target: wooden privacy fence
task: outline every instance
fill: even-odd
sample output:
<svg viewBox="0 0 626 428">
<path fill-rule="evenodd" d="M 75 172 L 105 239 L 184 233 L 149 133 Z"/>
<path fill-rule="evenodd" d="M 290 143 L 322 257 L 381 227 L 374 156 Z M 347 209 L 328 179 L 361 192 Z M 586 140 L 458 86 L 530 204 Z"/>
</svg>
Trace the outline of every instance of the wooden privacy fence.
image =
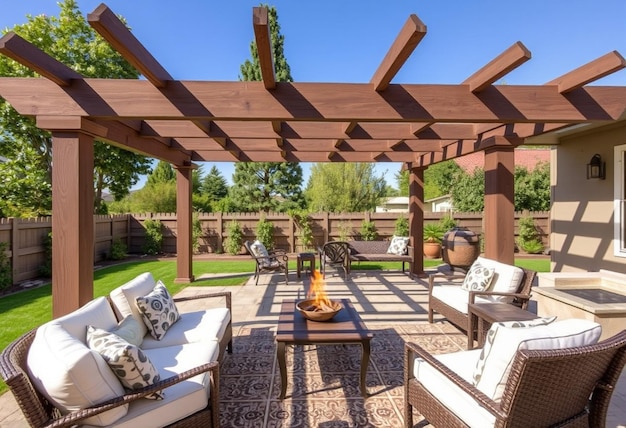
<svg viewBox="0 0 626 428">
<path fill-rule="evenodd" d="M 199 253 L 222 253 L 224 246 L 224 241 L 228 236 L 228 226 L 234 220 L 240 223 L 245 240 L 255 239 L 257 225 L 262 215 L 273 224 L 274 246 L 290 252 L 299 252 L 304 249 L 299 241 L 299 229 L 293 218 L 283 213 L 201 213 L 198 217 L 202 232 L 199 241 Z M 126 245 L 129 253 L 143 254 L 145 232 L 143 222 L 148 219 L 159 220 L 162 225 L 163 237 L 162 252 L 175 254 L 177 230 L 176 214 L 153 214 L 94 215 L 95 236 L 94 259 L 96 263 L 109 258 L 114 241 L 119 240 Z M 39 269 L 46 261 L 45 239 L 51 230 L 51 217 L 30 219 L 0 218 L 0 242 L 8 243 L 6 254 L 12 266 L 13 282 L 17 283 L 39 277 Z M 374 223 L 379 240 L 388 240 L 393 236 L 397 219 L 402 216 L 407 217 L 407 213 L 314 213 L 309 215 L 314 247 L 331 240 L 348 239 L 359 239 L 362 222 L 366 221 Z M 532 217 L 546 247 L 549 242 L 549 212 L 531 212 L 527 213 L 516 213 L 516 237 L 518 220 L 524 215 Z M 466 227 L 481 236 L 484 229 L 482 213 L 455 213 L 454 218 L 460 226 Z M 438 222 L 444 213 L 425 212 L 425 223 Z"/>
</svg>

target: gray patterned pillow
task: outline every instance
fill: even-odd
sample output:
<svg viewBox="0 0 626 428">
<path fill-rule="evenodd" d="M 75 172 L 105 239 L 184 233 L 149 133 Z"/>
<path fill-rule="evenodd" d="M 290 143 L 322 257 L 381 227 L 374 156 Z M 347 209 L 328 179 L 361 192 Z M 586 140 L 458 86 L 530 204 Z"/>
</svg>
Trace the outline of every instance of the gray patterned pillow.
<svg viewBox="0 0 626 428">
<path fill-rule="evenodd" d="M 116 334 L 92 326 L 88 326 L 87 333 L 87 343 L 89 347 L 100 354 L 124 386 L 132 390 L 139 389 L 154 384 L 160 380 L 160 375 L 149 359 L 140 348 L 129 343 Z M 161 390 L 145 397 L 151 399 L 163 399 L 164 395 Z"/>
<path fill-rule="evenodd" d="M 142 315 L 143 320 L 153 338 L 160 341 L 164 336 L 167 331 L 180 317 L 174 301 L 169 293 L 163 283 L 159 279 L 152 292 L 145 296 L 135 298 L 139 311 Z"/>
<path fill-rule="evenodd" d="M 465 277 L 461 288 L 468 291 L 484 291 L 488 289 L 493 279 L 494 275 L 495 269 L 486 267 L 475 261 L 470 268 Z"/>
<path fill-rule="evenodd" d="M 406 255 L 409 241 L 408 237 L 393 236 L 392 240 L 387 251 L 388 254 L 402 255 Z"/>
</svg>

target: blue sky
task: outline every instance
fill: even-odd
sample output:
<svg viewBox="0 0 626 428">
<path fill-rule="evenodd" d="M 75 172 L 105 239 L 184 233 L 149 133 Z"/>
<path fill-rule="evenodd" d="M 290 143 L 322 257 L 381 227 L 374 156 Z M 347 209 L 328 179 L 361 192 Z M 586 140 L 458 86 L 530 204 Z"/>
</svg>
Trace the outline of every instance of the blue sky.
<svg viewBox="0 0 626 428">
<path fill-rule="evenodd" d="M 506 84 L 543 84 L 613 50 L 626 56 L 626 1 L 622 0 L 429 0 L 416 1 L 400 0 L 319 0 L 312 2 L 276 0 L 267 3 L 277 8 L 282 33 L 285 37 L 285 54 L 295 82 L 368 82 L 410 14 L 415 13 L 428 27 L 428 33 L 395 78 L 392 83 L 460 83 L 516 41 L 520 41 L 532 52 L 532 59 L 503 78 Z M 137 37 L 174 78 L 182 80 L 238 80 L 240 65 L 250 57 L 249 46 L 253 39 L 252 10 L 260 1 L 238 0 L 179 0 L 175 2 L 159 2 L 152 0 L 107 0 L 106 4 L 116 13 L 124 17 Z M 26 14 L 59 14 L 55 0 L 3 0 L 0 27 L 4 29 L 26 22 Z M 385 175 L 388 183 L 395 186 L 394 175 L 400 164 L 377 164 L 377 173 Z M 626 85 L 626 70 L 598 80 L 600 85 Z M 100 4 L 102 0 L 78 0 L 79 9 L 86 15 Z M 233 169 L 232 163 L 217 163 L 224 176 L 230 183 Z M 303 164 L 306 182 L 310 165 Z"/>
</svg>

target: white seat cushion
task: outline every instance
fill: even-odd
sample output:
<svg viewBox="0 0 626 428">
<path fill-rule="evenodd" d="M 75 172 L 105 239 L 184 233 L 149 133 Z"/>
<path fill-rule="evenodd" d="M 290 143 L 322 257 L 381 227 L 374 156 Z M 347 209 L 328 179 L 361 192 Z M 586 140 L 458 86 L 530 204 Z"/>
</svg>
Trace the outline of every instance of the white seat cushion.
<svg viewBox="0 0 626 428">
<path fill-rule="evenodd" d="M 65 413 L 82 409 L 116 397 L 124 394 L 124 389 L 118 379 L 98 352 L 90 349 L 80 340 L 71 334 L 59 324 L 54 321 L 40 326 L 29 350 L 27 361 L 30 376 L 35 388 L 45 396 Z M 88 423 L 97 426 L 104 426 L 112 424 L 127 413 L 127 406 L 121 406 L 88 419 Z M 87 325 L 83 325 L 85 332 Z"/>
<path fill-rule="evenodd" d="M 437 285 L 433 287 L 432 293 L 433 297 L 437 298 L 451 307 L 464 314 L 468 314 L 469 291 L 462 289 L 460 285 Z M 492 303 L 492 301 L 480 296 L 476 296 L 475 303 Z"/>
<path fill-rule="evenodd" d="M 447 377 L 420 358 L 415 358 L 414 375 L 428 390 L 432 394 L 445 406 L 471 427 L 481 428 L 493 426 L 496 418 L 478 404 L 475 400 L 450 381 Z M 469 383 L 472 383 L 472 370 L 480 355 L 480 349 L 465 351 L 434 356 L 441 362 Z"/>
<path fill-rule="evenodd" d="M 163 400 L 154 400 L 140 399 L 130 404 L 127 415 L 115 422 L 116 428 L 130 428 L 160 426 L 169 425 L 194 413 L 205 408 L 208 404 L 210 381 L 208 374 L 204 373 L 178 383 L 165 389 L 165 396 Z M 158 370 L 163 380 L 210 361 L 216 361 L 219 351 L 217 342 L 199 342 L 189 344 L 145 350 L 146 355 Z"/>
<path fill-rule="evenodd" d="M 138 276 L 127 283 L 122 285 L 111 291 L 110 296 L 114 311 L 119 319 L 123 319 L 128 315 L 132 315 L 135 320 L 141 325 L 142 337 L 148 333 L 148 329 L 144 323 L 143 318 L 136 304 L 136 298 L 148 295 L 153 289 L 156 283 L 151 273 L 147 272 Z"/>
<path fill-rule="evenodd" d="M 223 336 L 230 318 L 230 311 L 226 308 L 213 308 L 205 310 L 186 313 L 182 313 L 179 320 L 170 328 L 164 338 L 160 340 L 155 339 L 149 335 L 145 337 L 141 346 L 142 349 L 151 349 L 166 346 L 170 346 L 203 341 L 219 341 Z"/>
<path fill-rule="evenodd" d="M 601 326 L 593 321 L 581 319 L 568 319 L 560 321 L 556 321 L 549 324 L 525 328 L 503 326 L 498 323 L 494 324 L 487 334 L 485 345 L 481 353 L 477 366 L 483 366 L 481 374 L 475 383 L 477 388 L 496 401 L 500 401 L 508 378 L 513 360 L 517 350 L 557 349 L 575 347 L 593 344 L 599 340 L 601 333 Z"/>
</svg>

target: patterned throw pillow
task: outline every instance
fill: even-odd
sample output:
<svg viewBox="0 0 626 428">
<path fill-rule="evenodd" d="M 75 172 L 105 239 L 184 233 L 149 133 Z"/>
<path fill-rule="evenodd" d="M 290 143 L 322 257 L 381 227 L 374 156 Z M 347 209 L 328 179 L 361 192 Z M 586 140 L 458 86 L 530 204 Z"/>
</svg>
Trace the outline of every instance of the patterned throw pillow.
<svg viewBox="0 0 626 428">
<path fill-rule="evenodd" d="M 157 340 L 161 340 L 167 331 L 180 317 L 174 301 L 169 293 L 163 283 L 159 279 L 152 292 L 145 296 L 136 298 L 137 307 L 142 315 L 143 320 L 151 335 Z"/>
<path fill-rule="evenodd" d="M 109 332 L 116 334 L 128 342 L 136 346 L 141 346 L 143 340 L 142 329 L 139 322 L 131 315 L 127 315 L 123 320 L 119 322 L 118 326 Z"/>
<path fill-rule="evenodd" d="M 484 291 L 488 289 L 493 279 L 494 275 L 495 269 L 482 266 L 480 263 L 474 262 L 470 268 L 465 277 L 461 288 L 468 291 Z"/>
<path fill-rule="evenodd" d="M 388 254 L 402 255 L 406 255 L 408 251 L 407 250 L 409 241 L 408 237 L 393 236 L 391 242 L 387 251 Z"/>
<path fill-rule="evenodd" d="M 88 326 L 87 333 L 87 343 L 89 347 L 100 354 L 124 386 L 132 390 L 139 389 L 154 384 L 160 380 L 160 376 L 157 370 L 141 349 L 136 346 L 129 343 L 117 335 L 92 326 Z M 147 398 L 160 400 L 164 398 L 163 391 L 158 391 L 145 397 Z"/>
<path fill-rule="evenodd" d="M 269 257 L 269 253 L 264 244 L 259 241 L 260 240 L 255 240 L 250 247 L 255 257 L 265 257 L 265 259 L 259 259 L 261 266 L 266 267 L 271 267 L 271 262 Z"/>
</svg>

